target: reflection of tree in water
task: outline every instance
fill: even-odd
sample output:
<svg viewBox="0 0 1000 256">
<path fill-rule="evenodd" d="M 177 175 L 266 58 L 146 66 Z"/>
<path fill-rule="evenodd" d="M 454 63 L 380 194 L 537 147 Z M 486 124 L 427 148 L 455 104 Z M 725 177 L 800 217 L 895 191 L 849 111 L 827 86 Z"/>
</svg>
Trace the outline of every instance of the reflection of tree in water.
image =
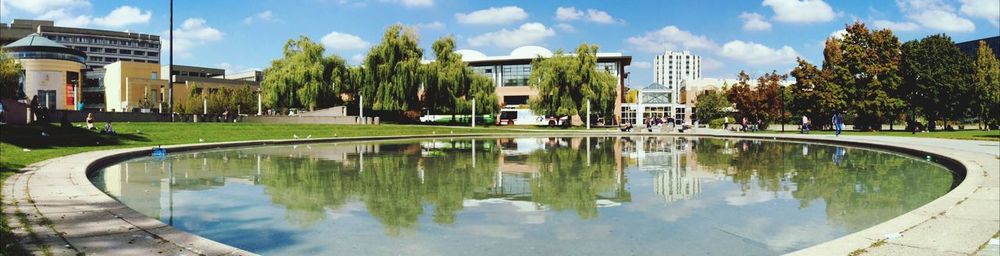
<svg viewBox="0 0 1000 256">
<path fill-rule="evenodd" d="M 540 173 L 540 178 L 531 180 L 532 200 L 537 203 L 545 204 L 556 210 L 575 209 L 581 218 L 587 219 L 597 217 L 597 200 L 602 198 L 601 193 L 611 192 L 607 197 L 622 201 L 630 201 L 630 195 L 623 185 L 617 184 L 618 167 L 616 162 L 615 145 L 617 138 L 561 138 L 553 140 L 569 141 L 570 147 L 553 146 L 530 154 L 529 161 L 537 165 Z M 590 141 L 590 158 L 586 148 Z"/>
<path fill-rule="evenodd" d="M 727 149 L 726 140 L 708 139 L 698 139 L 694 148 L 699 155 L 698 164 L 713 170 L 723 170 L 744 192 L 755 187 L 769 192 L 788 191 L 800 202 L 801 207 L 807 207 L 818 199 L 825 203 L 828 219 L 844 226 L 851 232 L 860 230 L 900 215 L 929 202 L 950 190 L 953 178 L 938 166 L 917 159 L 866 150 L 852 149 L 845 153 L 838 165 L 834 160 L 838 147 L 830 146 L 747 140 L 729 140 Z"/>
</svg>

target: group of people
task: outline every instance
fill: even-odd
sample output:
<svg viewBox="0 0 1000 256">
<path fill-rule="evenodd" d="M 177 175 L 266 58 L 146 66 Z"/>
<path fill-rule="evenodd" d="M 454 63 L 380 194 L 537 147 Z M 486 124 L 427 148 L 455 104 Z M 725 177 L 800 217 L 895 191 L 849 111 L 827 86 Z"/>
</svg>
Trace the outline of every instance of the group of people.
<svg viewBox="0 0 1000 256">
<path fill-rule="evenodd" d="M 844 126 L 844 117 L 843 113 L 838 112 L 833 114 L 831 118 L 831 123 L 835 131 L 835 135 L 838 136 L 841 134 Z M 803 115 L 802 117 L 802 121 L 800 129 L 800 133 L 805 134 L 809 133 L 812 125 L 812 122 L 807 116 Z"/>
<path fill-rule="evenodd" d="M 738 131 L 751 132 L 758 131 L 764 127 L 763 121 L 759 118 L 756 119 L 756 121 L 751 121 L 747 117 L 743 117 L 739 124 Z M 729 130 L 730 119 L 727 115 L 724 119 L 723 127 L 725 130 Z"/>
<path fill-rule="evenodd" d="M 96 130 L 95 123 L 95 119 L 93 113 L 88 113 L 88 115 L 86 119 L 86 123 L 87 129 L 92 130 Z M 116 132 L 114 130 L 110 120 L 105 123 L 105 124 L 103 128 L 100 132 L 100 133 L 105 134 L 116 135 Z"/>
</svg>

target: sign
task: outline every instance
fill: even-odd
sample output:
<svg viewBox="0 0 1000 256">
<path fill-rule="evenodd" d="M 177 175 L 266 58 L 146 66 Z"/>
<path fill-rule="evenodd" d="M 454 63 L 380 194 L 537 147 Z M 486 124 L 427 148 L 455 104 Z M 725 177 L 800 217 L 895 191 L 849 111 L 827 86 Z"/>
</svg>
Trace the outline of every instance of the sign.
<svg viewBox="0 0 1000 256">
<path fill-rule="evenodd" d="M 74 105 L 75 107 L 74 96 L 75 96 L 74 85 L 71 83 L 67 83 L 66 86 L 66 105 Z"/>
</svg>

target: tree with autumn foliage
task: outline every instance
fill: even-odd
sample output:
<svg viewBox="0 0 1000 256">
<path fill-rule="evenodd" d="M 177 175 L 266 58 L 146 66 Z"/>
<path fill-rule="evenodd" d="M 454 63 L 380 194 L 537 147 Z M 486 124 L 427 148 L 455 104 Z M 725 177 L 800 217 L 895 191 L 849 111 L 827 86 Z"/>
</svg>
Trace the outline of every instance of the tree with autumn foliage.
<svg viewBox="0 0 1000 256">
<path fill-rule="evenodd" d="M 905 93 L 899 90 L 902 79 L 900 73 L 901 57 L 899 39 L 888 29 L 870 31 L 863 23 L 857 22 L 846 26 L 846 33 L 842 39 L 832 39 L 838 41 L 837 48 L 824 50 L 833 51 L 826 55 L 836 55 L 836 59 L 830 62 L 832 71 L 831 81 L 843 87 L 847 102 L 852 104 L 848 114 L 853 114 L 855 129 L 866 130 L 880 130 L 883 123 L 892 122 L 905 107 L 902 97 Z"/>
<path fill-rule="evenodd" d="M 983 41 L 979 41 L 979 45 L 975 62 L 974 89 L 976 97 L 972 110 L 978 114 L 974 116 L 979 117 L 982 128 L 988 129 L 1000 125 L 1000 62 L 993 53 L 993 50 Z"/>
<path fill-rule="evenodd" d="M 779 74 L 775 71 L 763 75 L 758 77 L 756 89 L 751 86 L 750 77 L 744 70 L 738 74 L 737 83 L 726 91 L 728 100 L 732 103 L 737 112 L 737 120 L 745 117 L 749 120 L 755 121 L 758 119 L 762 120 L 765 124 L 783 121 L 782 115 L 784 102 L 782 94 L 785 90 L 781 84 L 787 79 L 787 75 Z"/>
</svg>

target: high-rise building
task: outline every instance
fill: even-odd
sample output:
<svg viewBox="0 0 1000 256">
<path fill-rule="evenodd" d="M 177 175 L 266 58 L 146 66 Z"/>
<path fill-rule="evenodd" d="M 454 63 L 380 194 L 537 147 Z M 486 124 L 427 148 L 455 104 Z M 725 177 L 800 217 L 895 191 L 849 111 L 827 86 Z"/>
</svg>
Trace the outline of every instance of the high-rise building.
<svg viewBox="0 0 1000 256">
<path fill-rule="evenodd" d="M 681 81 L 686 80 L 691 80 L 701 78 L 701 60 L 700 56 L 694 55 L 687 51 L 679 52 L 667 50 L 664 54 L 655 56 L 653 66 L 654 78 L 654 82 L 672 89 L 675 91 L 673 94 L 675 98 L 672 102 L 679 102 L 679 98 L 681 87 Z"/>
<path fill-rule="evenodd" d="M 84 107 L 90 109 L 104 109 L 104 65 L 120 61 L 159 64 L 161 43 L 159 35 L 92 29 L 55 26 L 53 21 L 41 20 L 14 19 L 12 23 L 8 24 L 0 23 L 0 46 L 6 45 L 31 34 L 36 33 L 48 39 L 72 49 L 80 51 L 86 54 L 84 77 L 82 87 Z"/>
</svg>

